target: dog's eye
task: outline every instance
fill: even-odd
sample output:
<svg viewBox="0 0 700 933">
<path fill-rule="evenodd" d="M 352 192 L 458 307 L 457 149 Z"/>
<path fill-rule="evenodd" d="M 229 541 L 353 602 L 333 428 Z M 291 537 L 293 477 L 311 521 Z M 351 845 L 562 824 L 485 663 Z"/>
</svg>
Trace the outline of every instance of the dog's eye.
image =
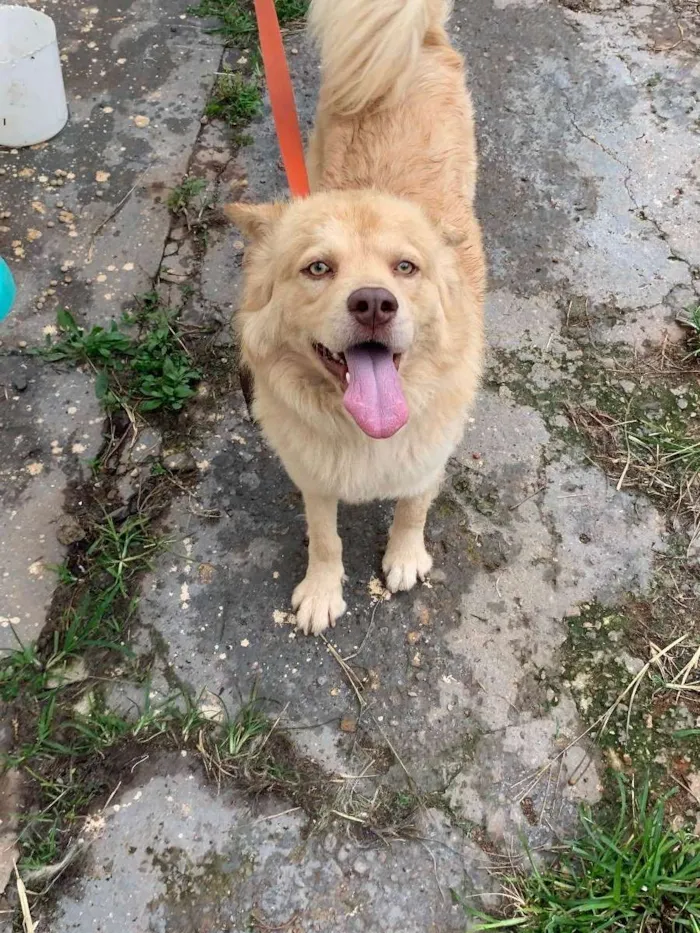
<svg viewBox="0 0 700 933">
<path fill-rule="evenodd" d="M 398 263 L 394 270 L 402 275 L 408 276 L 412 275 L 418 271 L 418 267 L 412 262 L 407 260 L 403 260 Z"/>
<path fill-rule="evenodd" d="M 332 273 L 331 267 L 323 261 L 315 261 L 305 268 L 303 271 L 312 277 L 319 278 Z"/>
</svg>

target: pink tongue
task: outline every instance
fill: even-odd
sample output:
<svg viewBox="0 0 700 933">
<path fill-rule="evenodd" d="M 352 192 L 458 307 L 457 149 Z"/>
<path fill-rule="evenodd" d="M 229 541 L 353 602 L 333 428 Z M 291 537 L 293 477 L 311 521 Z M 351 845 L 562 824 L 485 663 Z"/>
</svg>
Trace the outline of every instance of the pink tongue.
<svg viewBox="0 0 700 933">
<path fill-rule="evenodd" d="M 391 352 L 387 349 L 374 345 L 352 347 L 344 352 L 349 372 L 349 383 L 344 395 L 344 406 L 361 429 L 372 438 L 389 438 L 407 423 L 409 415 L 408 408 Z"/>
</svg>

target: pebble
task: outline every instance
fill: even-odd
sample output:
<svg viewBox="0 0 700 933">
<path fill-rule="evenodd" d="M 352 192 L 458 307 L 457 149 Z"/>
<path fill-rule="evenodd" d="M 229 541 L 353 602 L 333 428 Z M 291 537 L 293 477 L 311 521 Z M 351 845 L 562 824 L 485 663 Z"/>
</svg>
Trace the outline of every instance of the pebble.
<svg viewBox="0 0 700 933">
<path fill-rule="evenodd" d="M 166 456 L 163 462 L 164 467 L 169 471 L 175 473 L 183 473 L 194 472 L 196 469 L 196 462 L 192 454 L 187 451 L 181 451 Z"/>
<path fill-rule="evenodd" d="M 678 398 L 677 401 L 677 407 L 682 410 L 684 410 L 688 408 L 689 403 L 687 399 L 685 398 Z"/>
<path fill-rule="evenodd" d="M 28 381 L 26 377 L 21 375 L 17 375 L 19 376 L 14 377 L 12 381 L 13 388 L 18 392 L 22 392 L 26 390 L 28 385 Z"/>
<path fill-rule="evenodd" d="M 56 536 L 59 542 L 65 546 L 68 546 L 82 540 L 86 537 L 86 533 L 76 519 L 71 516 L 65 516 L 58 528 Z"/>
</svg>

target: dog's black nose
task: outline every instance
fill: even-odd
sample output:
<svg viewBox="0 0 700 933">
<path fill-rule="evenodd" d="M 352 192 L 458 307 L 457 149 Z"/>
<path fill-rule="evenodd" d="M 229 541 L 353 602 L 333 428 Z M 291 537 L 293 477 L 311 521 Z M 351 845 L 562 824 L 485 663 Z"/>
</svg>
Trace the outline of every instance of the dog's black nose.
<svg viewBox="0 0 700 933">
<path fill-rule="evenodd" d="M 355 317 L 360 324 L 369 327 L 377 327 L 389 323 L 398 310 L 398 302 L 394 295 L 386 289 L 378 287 L 364 287 L 356 290 L 350 294 L 347 300 L 348 311 Z"/>
</svg>

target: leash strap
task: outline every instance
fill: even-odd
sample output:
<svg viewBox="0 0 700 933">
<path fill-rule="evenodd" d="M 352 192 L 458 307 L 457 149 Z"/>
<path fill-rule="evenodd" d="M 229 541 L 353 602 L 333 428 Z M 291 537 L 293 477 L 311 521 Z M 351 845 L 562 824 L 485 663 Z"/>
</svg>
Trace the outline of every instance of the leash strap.
<svg viewBox="0 0 700 933">
<path fill-rule="evenodd" d="M 290 190 L 293 197 L 304 197 L 309 195 L 310 191 L 301 135 L 293 91 L 274 0 L 254 0 L 263 62 L 278 140 Z"/>
</svg>

